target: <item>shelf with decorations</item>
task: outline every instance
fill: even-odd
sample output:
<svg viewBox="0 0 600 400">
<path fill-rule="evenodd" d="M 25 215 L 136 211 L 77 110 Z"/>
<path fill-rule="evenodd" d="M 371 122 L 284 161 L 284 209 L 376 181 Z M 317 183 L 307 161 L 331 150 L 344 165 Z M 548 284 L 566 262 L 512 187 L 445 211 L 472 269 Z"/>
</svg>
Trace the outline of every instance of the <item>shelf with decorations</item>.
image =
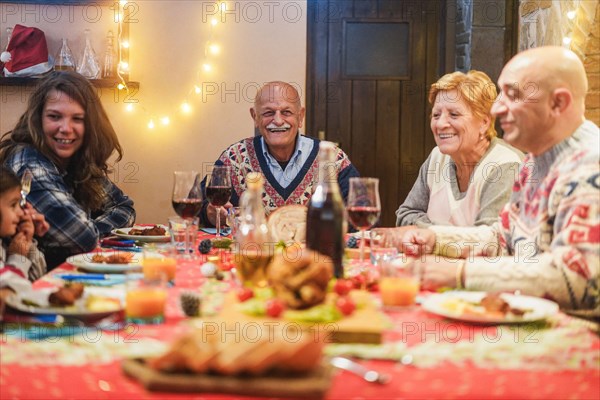
<svg viewBox="0 0 600 400">
<path fill-rule="evenodd" d="M 39 82 L 41 78 L 25 77 L 0 77 L 0 86 L 35 86 Z M 119 85 L 123 83 L 118 79 L 91 79 L 89 80 L 95 87 L 102 88 L 118 88 Z M 126 81 L 127 86 L 130 88 L 139 88 L 139 82 L 131 81 Z"/>
<path fill-rule="evenodd" d="M 64 46 L 55 57 L 49 56 L 48 64 L 54 63 L 54 69 L 75 70 L 87 78 L 94 87 L 123 90 L 136 89 L 140 87 L 139 82 L 129 81 L 129 21 L 138 21 L 131 17 L 138 11 L 138 6 L 125 0 L 114 1 L 104 0 L 97 1 L 85 0 L 20 0 L 11 5 L 10 11 L 17 16 L 31 10 L 42 12 L 47 7 L 51 7 L 60 15 L 70 15 L 69 20 L 63 23 L 72 23 L 78 19 L 72 16 L 82 15 L 83 20 L 89 23 L 90 19 L 86 14 L 91 10 L 96 13 L 96 18 L 92 20 L 97 23 L 103 15 L 108 16 L 102 19 L 105 24 L 108 20 L 106 46 L 100 60 L 90 43 L 90 29 L 84 25 L 86 47 L 77 69 L 73 58 L 69 60 L 72 64 L 65 64 L 71 68 L 63 68 Z M 17 44 L 9 51 L 9 45 L 13 30 L 20 21 L 16 20 L 6 20 L 6 48 L 2 45 L 0 51 L 5 50 L 0 57 L 0 61 L 6 62 L 11 60 L 16 46 L 18 57 L 22 56 L 25 49 L 29 52 L 38 51 L 35 45 L 32 50 L 29 44 L 22 48 Z M 0 76 L 0 87 L 19 86 L 35 86 L 44 78 L 46 69 L 38 76 Z M 66 44 L 67 39 L 61 34 L 63 45 L 68 49 L 68 55 L 72 57 L 71 51 Z M 36 27 L 25 27 L 20 24 L 19 29 L 22 31 L 32 29 L 40 30 Z M 23 8 L 29 3 L 40 5 L 38 10 L 33 6 Z M 43 20 L 39 28 L 51 30 L 47 26 L 43 26 Z M 29 53 L 28 60 L 36 60 Z M 43 42 L 45 47 L 46 40 L 44 37 Z M 24 36 L 18 36 L 21 41 Z M 7 0 L 0 0 L 1 4 Z M 112 35 L 115 30 L 117 35 Z M 8 54 L 8 60 L 5 59 Z"/>
</svg>

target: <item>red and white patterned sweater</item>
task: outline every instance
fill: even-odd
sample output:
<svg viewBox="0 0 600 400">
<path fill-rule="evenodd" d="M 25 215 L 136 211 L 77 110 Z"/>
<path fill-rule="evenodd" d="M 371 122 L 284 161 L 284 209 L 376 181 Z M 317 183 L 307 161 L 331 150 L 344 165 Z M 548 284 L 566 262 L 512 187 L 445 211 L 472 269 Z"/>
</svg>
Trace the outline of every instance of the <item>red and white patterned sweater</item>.
<svg viewBox="0 0 600 400">
<path fill-rule="evenodd" d="M 465 284 L 468 289 L 491 291 L 510 291 L 519 290 L 524 294 L 548 298 L 557 302 L 565 309 L 582 311 L 587 314 L 600 315 L 599 277 L 600 273 L 600 160 L 599 127 L 587 120 L 574 134 L 545 153 L 536 157 L 528 155 L 522 163 L 519 177 L 515 183 L 511 197 L 500 214 L 498 223 L 491 227 L 484 226 L 459 230 L 436 226 L 431 228 L 436 232 L 436 240 L 441 245 L 455 244 L 472 247 L 475 257 L 468 259 L 465 268 Z"/>
</svg>

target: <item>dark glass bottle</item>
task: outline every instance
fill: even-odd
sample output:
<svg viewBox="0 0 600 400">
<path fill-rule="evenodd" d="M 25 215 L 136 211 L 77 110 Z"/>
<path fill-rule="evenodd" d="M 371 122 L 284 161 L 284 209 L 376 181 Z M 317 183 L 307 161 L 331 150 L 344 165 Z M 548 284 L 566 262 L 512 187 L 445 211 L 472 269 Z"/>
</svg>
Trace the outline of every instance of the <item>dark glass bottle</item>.
<svg viewBox="0 0 600 400">
<path fill-rule="evenodd" d="M 306 245 L 310 249 L 333 259 L 333 273 L 336 278 L 343 278 L 344 274 L 342 260 L 344 249 L 344 235 L 345 217 L 344 206 L 337 179 L 337 174 L 335 166 L 336 156 L 335 144 L 322 140 L 319 150 L 319 176 L 317 186 L 308 204 L 308 210 L 306 232 Z"/>
</svg>

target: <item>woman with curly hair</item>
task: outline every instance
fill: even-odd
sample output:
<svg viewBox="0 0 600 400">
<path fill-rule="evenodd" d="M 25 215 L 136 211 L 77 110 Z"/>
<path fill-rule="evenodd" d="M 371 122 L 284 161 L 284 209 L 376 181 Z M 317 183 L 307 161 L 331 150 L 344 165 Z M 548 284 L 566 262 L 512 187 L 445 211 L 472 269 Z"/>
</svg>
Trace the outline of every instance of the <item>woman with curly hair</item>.
<svg viewBox="0 0 600 400">
<path fill-rule="evenodd" d="M 398 226 L 427 226 L 431 224 L 460 226 L 489 225 L 497 221 L 500 210 L 508 200 L 523 154 L 497 138 L 491 109 L 497 96 L 496 86 L 485 73 L 473 70 L 467 73 L 457 72 L 446 74 L 430 87 L 428 99 L 432 107 L 430 126 L 437 145 L 420 169 L 418 178 L 406 199 L 396 212 Z"/>
<path fill-rule="evenodd" d="M 133 203 L 108 177 L 109 170 L 107 160 L 115 150 L 118 154 L 116 162 L 122 158 L 122 150 L 115 132 L 93 87 L 84 77 L 75 72 L 52 72 L 39 84 L 30 97 L 27 109 L 12 131 L 7 132 L 0 142 L 0 163 L 4 164 L 18 176 L 22 176 L 27 168 L 33 175 L 31 190 L 27 199 L 36 210 L 45 215 L 51 229 L 40 241 L 49 269 L 63 262 L 68 256 L 93 250 L 97 245 L 100 238 L 110 233 L 114 229 L 133 225 L 135 218 Z"/>
</svg>

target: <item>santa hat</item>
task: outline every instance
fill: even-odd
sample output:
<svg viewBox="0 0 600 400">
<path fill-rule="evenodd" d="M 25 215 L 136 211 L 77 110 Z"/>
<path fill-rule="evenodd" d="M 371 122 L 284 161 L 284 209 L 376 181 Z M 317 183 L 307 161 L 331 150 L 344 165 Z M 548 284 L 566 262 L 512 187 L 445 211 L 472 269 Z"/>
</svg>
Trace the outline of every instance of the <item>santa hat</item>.
<svg viewBox="0 0 600 400">
<path fill-rule="evenodd" d="M 4 62 L 4 75 L 7 77 L 13 76 L 18 77 L 22 77 L 38 75 L 45 73 L 53 68 L 48 58 L 48 50 L 44 32 L 37 28 L 28 27 L 16 24 L 14 28 L 7 47 L 6 51 L 0 55 L 0 61 Z"/>
</svg>

